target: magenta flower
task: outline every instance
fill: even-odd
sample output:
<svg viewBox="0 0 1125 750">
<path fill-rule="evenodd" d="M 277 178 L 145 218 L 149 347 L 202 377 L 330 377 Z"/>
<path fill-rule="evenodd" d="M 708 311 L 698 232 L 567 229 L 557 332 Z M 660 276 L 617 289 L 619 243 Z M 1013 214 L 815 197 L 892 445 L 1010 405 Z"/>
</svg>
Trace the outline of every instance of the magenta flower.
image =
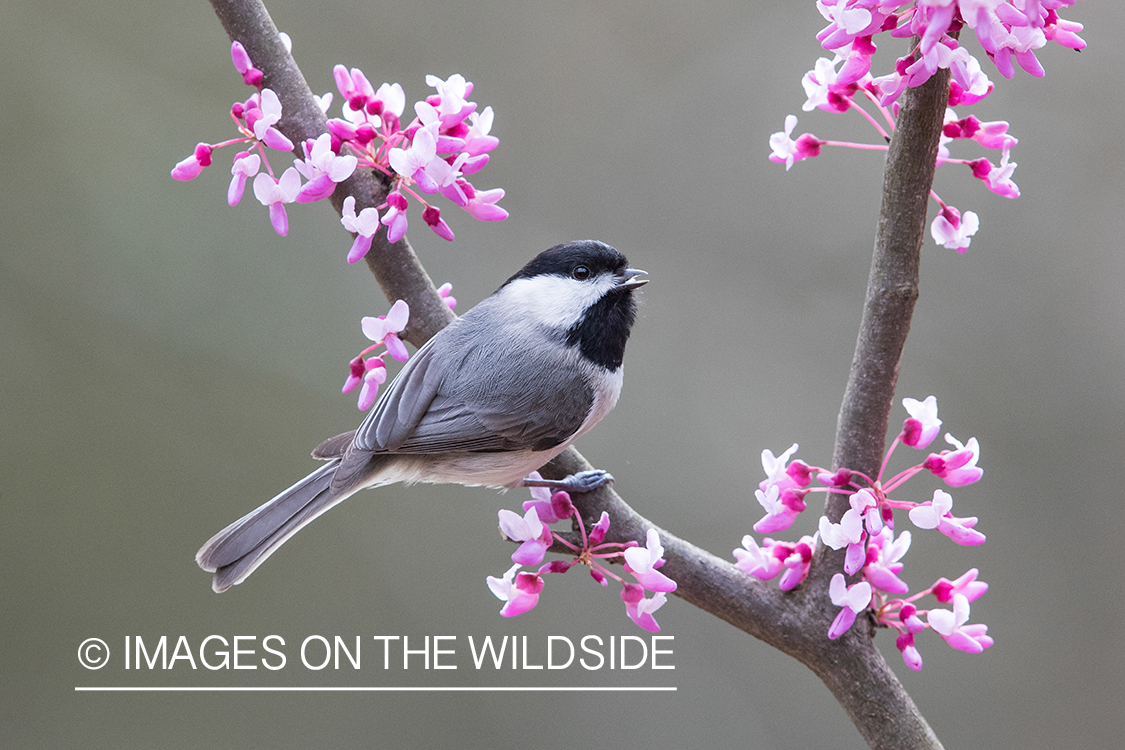
<svg viewBox="0 0 1125 750">
<path fill-rule="evenodd" d="M 262 81 L 264 74 L 253 66 L 249 56 L 244 47 L 239 41 L 232 42 L 231 51 L 232 63 L 247 85 L 254 86 L 258 86 Z"/>
<path fill-rule="evenodd" d="M 910 415 L 904 422 L 904 426 L 900 437 L 905 445 L 918 449 L 924 449 L 930 445 L 939 432 L 942 422 L 937 415 L 938 410 L 935 396 L 931 395 L 922 401 L 911 398 L 904 398 L 902 404 Z"/>
<path fill-rule="evenodd" d="M 436 158 L 436 127 L 421 128 L 416 131 L 409 149 L 393 148 L 387 153 L 390 165 L 399 175 L 415 180 L 423 191 L 427 193 L 433 193 L 437 191 L 437 185 L 426 172 L 426 167 Z"/>
<path fill-rule="evenodd" d="M 788 554 L 783 558 L 782 563 L 786 569 L 779 580 L 779 589 L 786 591 L 791 590 L 805 580 L 810 566 L 814 549 L 816 545 L 817 535 L 810 536 L 803 536 L 798 543 L 789 548 Z M 769 543 L 769 539 L 764 540 Z"/>
<path fill-rule="evenodd" d="M 963 217 L 954 206 L 945 206 L 938 214 L 931 224 L 931 234 L 937 243 L 949 249 L 955 249 L 959 252 L 964 252 L 970 245 L 972 236 L 979 230 L 979 219 L 976 213 L 972 211 L 966 211 Z"/>
<path fill-rule="evenodd" d="M 539 519 L 536 507 L 531 507 L 523 517 L 510 510 L 502 509 L 498 511 L 500 531 L 509 539 L 521 543 L 518 549 L 511 555 L 513 562 L 521 565 L 537 565 L 542 562 L 553 538 L 549 527 Z"/>
<path fill-rule="evenodd" d="M 1010 179 L 1018 163 L 1009 162 L 1011 143 L 1003 145 L 1001 164 L 993 168 L 985 178 L 984 182 L 991 191 L 1001 196 L 1014 199 L 1020 197 L 1018 186 Z"/>
<path fill-rule="evenodd" d="M 275 92 L 267 88 L 262 90 L 260 96 L 251 97 L 251 103 L 257 98 L 257 108 L 250 108 L 245 111 L 246 123 L 251 127 L 256 138 L 275 150 L 288 152 L 294 150 L 294 144 L 274 126 L 282 117 L 282 106 Z"/>
<path fill-rule="evenodd" d="M 909 591 L 909 586 L 897 576 L 905 565 L 899 561 L 909 549 L 911 542 L 911 534 L 908 530 L 902 532 L 896 540 L 891 529 L 885 526 L 881 532 L 870 537 L 867 549 L 867 555 L 863 576 L 876 589 L 890 593 L 904 594 Z"/>
<path fill-rule="evenodd" d="M 171 173 L 172 178 L 182 181 L 190 181 L 199 175 L 205 167 L 211 164 L 212 147 L 208 144 L 198 143 L 192 155 L 177 163 Z"/>
<path fill-rule="evenodd" d="M 295 168 L 291 167 L 284 172 L 280 180 L 276 180 L 267 173 L 258 173 L 254 181 L 254 191 L 255 195 L 262 205 L 269 207 L 271 224 L 280 236 L 286 236 L 288 231 L 288 218 L 283 204 L 294 202 L 301 186 L 300 175 Z"/>
<path fill-rule="evenodd" d="M 481 221 L 499 221 L 508 217 L 509 213 L 504 209 L 494 204 L 504 197 L 505 191 L 499 188 L 487 190 L 467 190 L 468 202 L 462 207 L 474 218 Z M 472 188 L 470 184 L 464 183 L 467 187 Z"/>
<path fill-rule="evenodd" d="M 404 236 L 408 226 L 407 211 L 408 204 L 406 198 L 398 191 L 388 194 L 387 202 L 390 207 L 381 220 L 382 224 L 388 227 L 387 234 L 388 242 L 393 243 L 398 241 Z"/>
<path fill-rule="evenodd" d="M 677 583 L 655 569 L 664 564 L 663 556 L 664 548 L 660 543 L 658 531 L 650 528 L 646 536 L 646 547 L 632 547 L 624 550 L 625 566 L 625 571 L 632 575 L 647 589 L 659 592 L 671 592 L 676 590 Z"/>
<path fill-rule="evenodd" d="M 776 545 L 769 545 L 760 548 L 754 537 L 750 535 L 745 535 L 742 540 L 743 548 L 733 550 L 733 554 L 737 561 L 735 567 L 762 580 L 771 580 L 779 574 L 784 566 L 781 558 L 773 553 L 777 549 Z"/>
<path fill-rule="evenodd" d="M 308 140 L 302 146 L 306 159 L 294 161 L 295 168 L 309 181 L 302 187 L 296 202 L 304 203 L 313 202 L 329 197 L 335 189 L 336 184 L 348 179 L 353 173 L 358 163 L 357 157 L 350 155 L 340 156 L 332 150 L 330 133 L 324 133 L 315 140 Z"/>
<path fill-rule="evenodd" d="M 931 588 L 932 593 L 939 602 L 946 603 L 952 601 L 954 596 L 958 594 L 964 595 L 968 602 L 973 602 L 987 591 L 989 585 L 982 581 L 975 580 L 980 572 L 974 567 L 953 582 L 941 577 Z"/>
<path fill-rule="evenodd" d="M 520 565 L 516 564 L 506 572 L 503 578 L 498 579 L 491 576 L 486 578 L 487 585 L 496 597 L 505 603 L 500 612 L 503 617 L 515 617 L 532 609 L 538 604 L 539 596 L 544 584 L 542 577 L 537 574 L 522 572 L 517 575 Z"/>
<path fill-rule="evenodd" d="M 842 608 L 835 618 L 828 631 L 828 637 L 833 640 L 844 634 L 854 622 L 857 614 L 865 610 L 871 603 L 872 592 L 871 585 L 864 580 L 847 587 L 843 573 L 836 573 L 830 581 L 829 595 L 833 604 Z"/>
<path fill-rule="evenodd" d="M 919 505 L 909 511 L 910 520 L 919 528 L 937 530 L 959 544 L 969 546 L 980 544 L 987 540 L 985 535 L 973 529 L 977 521 L 976 517 L 960 518 L 952 516 L 950 512 L 953 502 L 951 495 L 941 490 L 935 490 L 933 500 Z"/>
<path fill-rule="evenodd" d="M 666 595 L 662 592 L 658 592 L 650 599 L 644 597 L 644 588 L 637 584 L 625 584 L 620 597 L 626 604 L 627 615 L 640 627 L 650 632 L 659 632 L 660 628 L 652 614 L 663 606 L 666 602 Z"/>
<path fill-rule="evenodd" d="M 785 163 L 787 172 L 794 162 L 803 160 L 819 155 L 822 142 L 813 135 L 808 133 L 802 135 L 795 141 L 789 138 L 797 123 L 797 118 L 793 115 L 787 115 L 784 130 L 771 135 L 769 144 L 773 150 L 768 159 L 776 163 Z"/>
<path fill-rule="evenodd" d="M 377 210 L 372 207 L 365 208 L 357 215 L 355 211 L 355 198 L 349 195 L 344 200 L 341 221 L 346 230 L 357 234 L 346 260 L 351 264 L 363 258 L 371 248 L 373 236 L 380 226 L 380 220 Z"/>
<path fill-rule="evenodd" d="M 366 316 L 361 319 L 361 327 L 365 336 L 376 343 L 384 345 L 391 356 L 398 361 L 405 362 L 409 357 L 408 353 L 398 336 L 405 328 L 409 319 L 409 306 L 404 300 L 397 300 L 391 308 L 387 315 L 378 317 Z"/>
<path fill-rule="evenodd" d="M 929 625 L 953 648 L 969 653 L 979 653 L 993 644 L 993 639 L 987 635 L 987 626 L 983 624 L 966 625 L 970 615 L 970 603 L 964 594 L 955 594 L 953 598 L 953 611 L 942 609 L 930 609 L 927 618 Z"/>
<path fill-rule="evenodd" d="M 754 492 L 759 504 L 766 510 L 766 515 L 753 526 L 754 530 L 760 533 L 773 533 L 790 528 L 796 518 L 806 507 L 804 497 L 808 491 L 790 488 L 781 493 L 779 484 L 771 484 L 765 493 L 760 488 Z"/>
<path fill-rule="evenodd" d="M 358 399 L 357 408 L 361 410 L 367 410 L 375 403 L 379 388 L 387 380 L 387 372 L 383 360 L 377 357 L 372 357 L 363 362 L 364 373 L 362 379 L 363 384 Z"/>
<path fill-rule="evenodd" d="M 259 155 L 246 152 L 240 152 L 236 156 L 231 169 L 232 176 L 227 195 L 228 205 L 233 207 L 239 203 L 244 193 L 245 185 L 248 178 L 258 174 L 261 160 Z"/>
<path fill-rule="evenodd" d="M 423 212 L 423 221 L 440 237 L 449 241 L 454 241 L 454 234 L 449 226 L 441 217 L 441 213 L 439 208 L 431 205 L 426 207 Z"/>
<path fill-rule="evenodd" d="M 455 309 L 457 302 L 456 298 L 451 295 L 452 289 L 452 283 L 446 282 L 437 289 L 439 295 L 450 309 Z"/>
<path fill-rule="evenodd" d="M 976 466 L 979 456 L 979 444 L 975 437 L 970 439 L 964 446 L 948 432 L 945 437 L 946 441 L 955 447 L 955 451 L 943 451 L 939 454 L 930 454 L 923 463 L 924 468 L 928 469 L 950 486 L 957 487 L 973 483 L 981 478 L 983 470 Z"/>
<path fill-rule="evenodd" d="M 896 640 L 896 646 L 902 654 L 904 662 L 908 668 L 914 671 L 920 671 L 923 665 L 922 659 L 920 654 L 914 643 L 914 635 L 910 633 L 901 633 Z"/>
<path fill-rule="evenodd" d="M 821 541 L 828 546 L 836 550 L 847 547 L 845 559 L 845 572 L 851 575 L 858 571 L 865 561 L 865 551 L 864 547 L 865 535 L 863 529 L 863 511 L 859 510 L 854 506 L 844 513 L 839 523 L 833 523 L 825 516 L 821 516 L 819 522 L 819 533 Z"/>
</svg>

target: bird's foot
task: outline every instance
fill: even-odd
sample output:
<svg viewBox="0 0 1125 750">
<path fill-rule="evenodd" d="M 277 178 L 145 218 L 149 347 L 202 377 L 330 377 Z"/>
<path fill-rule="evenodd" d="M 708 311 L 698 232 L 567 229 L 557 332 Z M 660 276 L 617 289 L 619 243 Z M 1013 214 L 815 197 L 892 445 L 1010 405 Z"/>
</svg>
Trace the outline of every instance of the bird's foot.
<svg viewBox="0 0 1125 750">
<path fill-rule="evenodd" d="M 556 491 L 566 491 L 570 493 L 587 493 L 615 480 L 609 472 L 601 470 L 590 470 L 569 475 L 561 480 L 535 479 L 529 478 L 523 479 L 523 487 L 546 487 Z"/>
</svg>

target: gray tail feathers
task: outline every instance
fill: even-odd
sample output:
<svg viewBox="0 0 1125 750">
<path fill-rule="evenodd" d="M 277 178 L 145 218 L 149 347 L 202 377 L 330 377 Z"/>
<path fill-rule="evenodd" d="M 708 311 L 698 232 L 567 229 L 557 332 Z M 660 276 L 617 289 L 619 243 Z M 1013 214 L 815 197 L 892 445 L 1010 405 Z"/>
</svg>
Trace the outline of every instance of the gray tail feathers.
<svg viewBox="0 0 1125 750">
<path fill-rule="evenodd" d="M 219 532 L 206 542 L 196 555 L 196 561 L 202 569 L 213 573 L 213 590 L 220 593 L 241 582 L 298 530 L 334 505 L 345 499 L 355 491 L 339 493 L 330 488 L 331 480 L 340 462 L 336 459 L 328 462 L 322 467 L 255 510 Z"/>
</svg>

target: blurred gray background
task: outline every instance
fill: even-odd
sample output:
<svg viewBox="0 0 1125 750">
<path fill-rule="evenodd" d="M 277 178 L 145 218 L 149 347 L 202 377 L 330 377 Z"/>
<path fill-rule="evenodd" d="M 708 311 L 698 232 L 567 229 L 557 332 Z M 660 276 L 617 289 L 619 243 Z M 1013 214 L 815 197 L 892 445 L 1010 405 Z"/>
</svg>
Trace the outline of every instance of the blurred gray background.
<svg viewBox="0 0 1125 750">
<path fill-rule="evenodd" d="M 363 345 L 358 319 L 387 309 L 366 269 L 343 262 L 350 241 L 325 205 L 291 207 L 291 234 L 279 239 L 251 194 L 234 210 L 224 204 L 230 154 L 191 184 L 173 182 L 167 172 L 199 142 L 231 138 L 228 104 L 249 94 L 230 65 L 227 39 L 207 3 L 5 2 L 0 12 L 1 122 L 8 147 L 0 190 L 0 499 L 3 507 L 0 744 L 5 747 L 171 748 L 354 745 L 493 747 L 538 746 L 863 747 L 857 732 L 811 672 L 675 598 L 657 616 L 673 642 L 675 671 L 524 672 L 429 671 L 378 670 L 371 635 L 465 636 L 637 635 L 613 589 L 603 590 L 578 573 L 552 580 L 538 610 L 508 621 L 483 581 L 506 570 L 511 549 L 496 534 L 496 511 L 525 497 L 457 487 L 394 489 L 359 496 L 303 531 L 243 586 L 218 597 L 191 557 L 211 534 L 309 471 L 316 442 L 358 423 L 354 397 L 339 395 L 347 361 Z M 361 66 L 373 82 L 401 81 L 411 102 L 426 95 L 424 75 L 460 72 L 477 84 L 472 99 L 495 108 L 500 147 L 475 184 L 505 189 L 509 221 L 482 225 L 452 207 L 445 213 L 459 239 L 450 245 L 426 230 L 413 209 L 411 239 L 436 282 L 452 281 L 464 312 L 540 249 L 587 236 L 613 243 L 652 275 L 628 355 L 628 380 L 618 409 L 578 446 L 593 463 L 616 474 L 619 492 L 656 522 L 726 557 L 761 514 L 751 492 L 760 477 L 759 452 L 800 442 L 803 459 L 826 464 L 862 304 L 881 182 L 880 155 L 836 150 L 786 171 L 767 160 L 768 138 L 791 112 L 822 138 L 874 140 L 860 119 L 802 112 L 801 76 L 817 59 L 820 18 L 811 2 L 306 2 L 269 3 L 315 92 L 332 90 L 331 65 Z M 947 430 L 981 440 L 984 482 L 955 492 L 956 510 L 981 517 L 988 544 L 964 549 L 935 534 L 917 534 L 904 576 L 916 589 L 976 566 L 992 589 L 972 607 L 997 643 L 980 657 L 954 652 L 931 635 L 920 640 L 925 670 L 908 672 L 885 632 L 878 640 L 947 748 L 1119 747 L 1125 706 L 1121 463 L 1125 453 L 1125 280 L 1121 3 L 1084 2 L 1064 15 L 1087 25 L 1082 55 L 1052 45 L 1041 53 L 1047 79 L 1018 74 L 970 113 L 1012 122 L 1021 199 L 1005 201 L 952 165 L 940 170 L 936 189 L 950 204 L 980 213 L 982 228 L 964 257 L 926 242 L 920 300 L 900 379 L 900 396 L 937 395 Z M 209 635 L 283 635 L 291 663 L 282 672 L 124 671 L 124 637 L 186 636 L 194 645 Z M 677 685 L 678 693 L 573 694 L 75 694 L 75 685 L 521 685 Z M 308 634 L 363 636 L 365 669 L 311 672 L 297 664 L 296 646 Z M 75 662 L 79 642 L 96 635 L 111 645 L 111 665 L 92 673 Z M 921 476 L 898 495 L 923 500 L 939 485 Z M 813 511 L 791 533 L 812 533 Z"/>
</svg>

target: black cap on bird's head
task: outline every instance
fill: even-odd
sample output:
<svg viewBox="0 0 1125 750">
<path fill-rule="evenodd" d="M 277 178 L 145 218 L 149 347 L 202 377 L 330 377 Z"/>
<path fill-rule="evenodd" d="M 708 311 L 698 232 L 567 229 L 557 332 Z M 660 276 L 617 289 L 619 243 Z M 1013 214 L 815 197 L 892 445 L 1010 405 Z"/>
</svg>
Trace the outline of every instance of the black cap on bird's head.
<svg viewBox="0 0 1125 750">
<path fill-rule="evenodd" d="M 543 275 L 553 275 L 584 280 L 608 273 L 620 278 L 620 285 L 629 289 L 643 285 L 648 280 L 636 280 L 635 277 L 646 272 L 629 268 L 625 256 L 608 244 L 592 240 L 580 240 L 557 245 L 539 254 L 508 280 L 505 285 L 515 280 Z"/>
<path fill-rule="evenodd" d="M 539 254 L 506 282 L 501 289 L 516 282 L 523 283 L 554 278 L 563 283 L 534 284 L 543 295 L 561 295 L 581 307 L 575 308 L 562 304 L 545 306 L 561 311 L 569 307 L 565 329 L 566 344 L 577 347 L 586 359 L 613 372 L 621 366 L 625 347 L 636 313 L 636 302 L 632 291 L 647 283 L 647 279 L 639 279 L 645 272 L 628 266 L 625 256 L 608 244 L 591 240 L 581 240 L 557 245 Z"/>
</svg>

